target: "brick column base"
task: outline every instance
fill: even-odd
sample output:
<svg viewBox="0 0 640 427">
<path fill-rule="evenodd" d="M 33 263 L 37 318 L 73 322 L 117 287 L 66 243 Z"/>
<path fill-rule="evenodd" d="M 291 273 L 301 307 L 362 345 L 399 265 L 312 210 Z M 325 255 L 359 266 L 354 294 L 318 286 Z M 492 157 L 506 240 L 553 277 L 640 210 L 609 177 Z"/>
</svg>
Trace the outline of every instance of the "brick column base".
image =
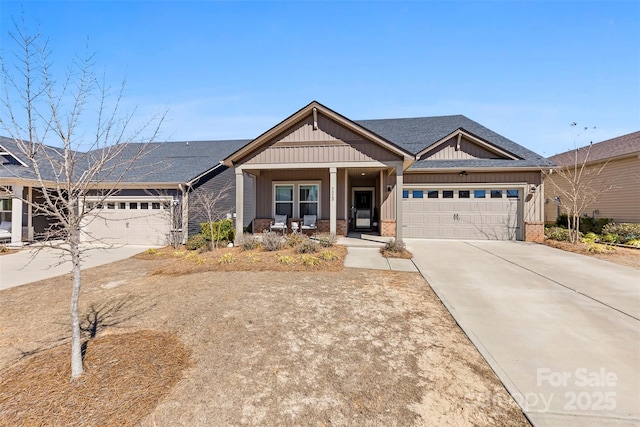
<svg viewBox="0 0 640 427">
<path fill-rule="evenodd" d="M 394 220 L 382 220 L 381 223 L 381 236 L 386 237 L 395 237 L 396 235 L 396 221 Z"/>
<path fill-rule="evenodd" d="M 544 243 L 544 222 L 525 222 L 525 241 L 529 242 Z"/>
</svg>

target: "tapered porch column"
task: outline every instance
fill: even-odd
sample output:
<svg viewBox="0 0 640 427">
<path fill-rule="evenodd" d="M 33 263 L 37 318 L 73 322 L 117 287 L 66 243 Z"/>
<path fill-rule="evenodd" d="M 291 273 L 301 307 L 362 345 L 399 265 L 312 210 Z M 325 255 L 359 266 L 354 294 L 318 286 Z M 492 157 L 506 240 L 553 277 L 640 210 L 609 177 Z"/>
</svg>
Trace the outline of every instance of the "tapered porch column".
<svg viewBox="0 0 640 427">
<path fill-rule="evenodd" d="M 11 244 L 18 244 L 22 242 L 22 235 L 23 217 L 22 213 L 23 209 L 23 203 L 22 199 L 23 191 L 23 186 L 13 186 L 12 189 L 14 196 L 12 202 L 11 230 L 12 235 L 11 238 Z"/>
<path fill-rule="evenodd" d="M 403 171 L 402 166 L 398 167 L 397 165 L 396 170 L 396 240 L 401 242 L 403 238 L 402 233 L 402 226 L 403 208 L 402 210 L 403 202 L 402 194 L 403 188 Z"/>
<path fill-rule="evenodd" d="M 330 235 L 337 235 L 337 167 L 332 167 L 329 169 L 330 173 Z"/>
<path fill-rule="evenodd" d="M 235 169 L 236 185 L 236 238 L 242 237 L 243 233 L 243 218 L 244 214 L 243 210 L 244 204 L 244 177 L 242 169 Z"/>
</svg>

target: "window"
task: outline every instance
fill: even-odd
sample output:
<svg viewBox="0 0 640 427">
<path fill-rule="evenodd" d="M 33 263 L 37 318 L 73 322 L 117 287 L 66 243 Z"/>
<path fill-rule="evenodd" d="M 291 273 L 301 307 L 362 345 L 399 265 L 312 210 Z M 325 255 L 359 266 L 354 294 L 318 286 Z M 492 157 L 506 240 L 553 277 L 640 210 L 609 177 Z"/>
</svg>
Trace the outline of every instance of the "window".
<svg viewBox="0 0 640 427">
<path fill-rule="evenodd" d="M 107 204 L 107 209 L 115 209 L 115 203 L 110 202 L 108 203 Z"/>
<path fill-rule="evenodd" d="M 149 203 L 145 202 L 141 202 L 140 205 L 140 209 L 142 209 L 147 210 L 149 207 Z"/>
<path fill-rule="evenodd" d="M 299 217 L 302 218 L 306 215 L 318 215 L 318 201 L 319 185 L 315 184 L 305 184 L 303 185 L 299 185 Z"/>
<path fill-rule="evenodd" d="M 302 182 L 300 183 L 286 183 L 274 184 L 274 215 L 286 215 L 290 218 L 302 218 L 306 215 L 320 215 L 320 184 L 312 182 Z"/>
<path fill-rule="evenodd" d="M 137 202 L 130 202 L 129 205 L 129 209 L 137 209 L 138 207 L 138 206 Z"/>
<path fill-rule="evenodd" d="M 442 194 L 443 196 L 443 198 L 453 198 L 453 191 L 451 190 L 443 190 Z"/>
<path fill-rule="evenodd" d="M 417 199 L 422 199 L 424 195 L 422 190 L 413 190 L 412 194 L 412 198 Z"/>
<path fill-rule="evenodd" d="M 8 198 L 6 199 L 0 199 L 0 221 L 11 221 L 12 213 L 12 199 Z"/>
<path fill-rule="evenodd" d="M 119 205 L 119 209 L 126 209 L 126 202 L 120 202 Z"/>
<path fill-rule="evenodd" d="M 474 198 L 485 198 L 486 196 L 486 191 L 484 190 L 474 190 Z"/>
<path fill-rule="evenodd" d="M 293 204 L 294 206 L 293 197 L 293 185 L 275 185 L 275 215 L 286 215 L 290 218 L 294 217 L 293 216 Z"/>
<path fill-rule="evenodd" d="M 518 198 L 519 194 L 518 190 L 507 190 L 506 193 L 507 198 Z"/>
<path fill-rule="evenodd" d="M 461 190 L 458 192 L 458 196 L 460 199 L 465 198 L 470 198 L 470 191 L 468 190 Z"/>
<path fill-rule="evenodd" d="M 409 197 L 409 191 L 407 190 L 403 190 L 402 193 L 402 198 L 404 199 L 408 199 Z"/>
<path fill-rule="evenodd" d="M 152 205 L 152 209 L 155 210 L 159 210 L 160 208 L 160 203 L 156 202 L 153 202 Z"/>
<path fill-rule="evenodd" d="M 491 190 L 491 198 L 502 198 L 502 190 Z"/>
<path fill-rule="evenodd" d="M 438 198 L 439 196 L 439 192 L 436 190 L 429 190 L 428 193 L 428 198 L 432 199 L 433 198 Z"/>
</svg>

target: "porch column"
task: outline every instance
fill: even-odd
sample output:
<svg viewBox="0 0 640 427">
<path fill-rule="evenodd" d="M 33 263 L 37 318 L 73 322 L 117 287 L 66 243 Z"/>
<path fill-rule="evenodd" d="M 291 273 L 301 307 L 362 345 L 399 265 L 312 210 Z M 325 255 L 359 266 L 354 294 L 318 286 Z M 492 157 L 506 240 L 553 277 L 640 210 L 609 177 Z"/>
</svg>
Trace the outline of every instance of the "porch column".
<svg viewBox="0 0 640 427">
<path fill-rule="evenodd" d="M 236 168 L 235 173 L 236 183 L 235 181 L 236 189 L 236 219 L 235 217 L 236 225 L 236 239 L 243 235 L 243 222 L 244 192 L 244 178 L 242 170 Z"/>
<path fill-rule="evenodd" d="M 332 167 L 329 169 L 330 173 L 330 235 L 337 235 L 337 167 Z"/>
<path fill-rule="evenodd" d="M 396 205 L 396 241 L 403 241 L 402 230 L 402 223 L 403 209 L 402 211 L 403 201 L 402 195 L 403 187 L 403 171 L 402 166 L 396 166 Z"/>
<path fill-rule="evenodd" d="M 14 195 L 12 202 L 11 233 L 12 231 L 11 243 L 21 243 L 22 241 L 23 202 L 22 200 L 23 190 L 23 186 L 19 186 L 15 185 L 17 186 L 12 186 L 12 190 Z"/>
<path fill-rule="evenodd" d="M 27 238 L 30 243 L 34 240 L 33 219 L 33 209 L 31 204 L 33 201 L 33 187 L 28 187 L 28 194 L 27 199 L 29 203 L 27 207 L 27 215 L 28 213 L 27 220 Z"/>
</svg>

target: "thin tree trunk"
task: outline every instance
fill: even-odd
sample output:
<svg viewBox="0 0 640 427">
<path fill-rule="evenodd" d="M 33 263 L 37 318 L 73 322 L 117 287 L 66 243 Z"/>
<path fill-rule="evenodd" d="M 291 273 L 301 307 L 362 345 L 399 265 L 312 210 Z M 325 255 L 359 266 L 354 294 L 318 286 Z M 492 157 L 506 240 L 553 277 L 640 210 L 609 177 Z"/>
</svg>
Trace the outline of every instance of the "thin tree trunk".
<svg viewBox="0 0 640 427">
<path fill-rule="evenodd" d="M 79 230 L 71 230 L 70 248 L 72 264 L 73 279 L 72 284 L 71 307 L 70 314 L 72 326 L 71 357 L 72 380 L 79 377 L 83 372 L 81 335 L 78 303 L 81 285 L 81 273 L 79 239 Z"/>
</svg>

